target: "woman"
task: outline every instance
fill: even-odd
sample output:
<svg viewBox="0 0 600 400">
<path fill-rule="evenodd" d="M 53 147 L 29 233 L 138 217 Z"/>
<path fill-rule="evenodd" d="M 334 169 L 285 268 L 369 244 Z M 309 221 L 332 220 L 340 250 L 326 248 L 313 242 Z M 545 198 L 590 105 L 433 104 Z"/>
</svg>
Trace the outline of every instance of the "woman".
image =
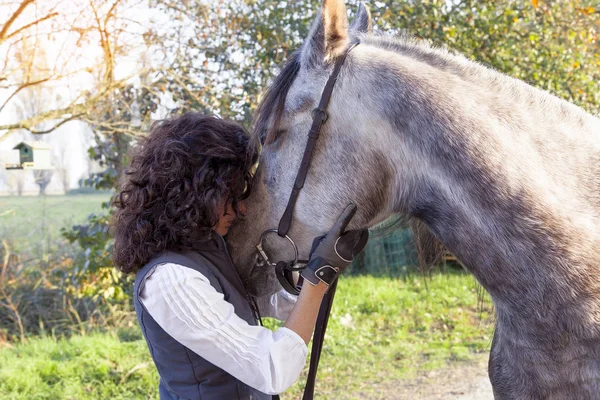
<svg viewBox="0 0 600 400">
<path fill-rule="evenodd" d="M 351 261 L 353 256 L 364 246 L 366 236 L 361 233 L 343 232 L 356 208 L 349 206 L 326 237 L 315 242 L 309 265 L 302 275 L 311 284 L 304 284 L 298 299 L 282 291 L 269 298 L 255 299 L 248 295 L 227 251 L 223 238 L 234 221 L 245 214 L 243 199 L 249 195 L 252 185 L 252 169 L 258 157 L 245 131 L 237 124 L 216 118 L 191 113 L 154 124 L 148 137 L 140 144 L 115 205 L 117 209 L 113 223 L 115 234 L 114 263 L 124 273 L 135 273 L 134 304 L 141 328 L 160 376 L 159 390 L 161 399 L 266 399 L 289 388 L 297 379 L 306 361 L 307 345 L 312 335 L 319 306 L 328 286 Z M 286 321 L 283 327 L 274 332 L 257 325 L 259 314 L 270 316 Z M 334 271 L 330 279 L 320 279 L 314 272 L 318 270 Z"/>
</svg>

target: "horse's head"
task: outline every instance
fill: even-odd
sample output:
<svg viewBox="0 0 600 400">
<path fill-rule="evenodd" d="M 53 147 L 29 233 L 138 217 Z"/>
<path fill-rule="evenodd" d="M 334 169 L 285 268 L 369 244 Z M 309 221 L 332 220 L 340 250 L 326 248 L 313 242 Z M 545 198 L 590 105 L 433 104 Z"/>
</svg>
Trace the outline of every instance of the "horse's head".
<svg viewBox="0 0 600 400">
<path fill-rule="evenodd" d="M 235 263 L 249 290 L 256 295 L 268 294 L 280 288 L 271 266 L 256 264 L 256 246 L 263 231 L 277 227 L 286 207 L 307 144 L 307 135 L 313 119 L 312 112 L 317 106 L 336 60 L 343 55 L 351 42 L 370 31 L 372 22 L 368 11 L 362 3 L 353 22 L 349 26 L 343 1 L 326 0 L 302 48 L 289 59 L 266 93 L 257 111 L 254 133 L 263 146 L 253 192 L 247 202 L 248 213 L 244 221 L 239 222 L 230 232 L 228 240 Z M 360 57 L 354 49 L 348 56 L 343 65 L 328 106 L 328 119 L 322 126 L 305 183 L 295 206 L 289 235 L 298 246 L 300 258 L 307 258 L 313 238 L 326 232 L 349 202 L 356 203 L 358 210 L 348 228 L 353 229 L 371 226 L 390 215 L 389 201 L 393 188 L 391 182 L 391 166 L 382 154 L 383 141 L 375 139 L 378 131 L 388 130 L 377 116 L 370 111 L 371 106 L 362 103 L 366 98 L 354 73 L 360 63 Z M 286 240 L 274 234 L 265 237 L 265 249 L 272 261 L 293 259 L 293 249 Z"/>
</svg>

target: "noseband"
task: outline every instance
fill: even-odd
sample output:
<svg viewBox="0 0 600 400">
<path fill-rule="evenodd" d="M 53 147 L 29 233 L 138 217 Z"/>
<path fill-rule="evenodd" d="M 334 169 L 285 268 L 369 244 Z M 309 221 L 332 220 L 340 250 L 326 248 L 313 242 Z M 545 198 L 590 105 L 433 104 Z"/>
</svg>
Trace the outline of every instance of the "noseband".
<svg viewBox="0 0 600 400">
<path fill-rule="evenodd" d="M 306 268 L 307 260 L 298 260 L 298 249 L 296 244 L 287 234 L 291 226 L 292 218 L 295 205 L 300 192 L 304 185 L 310 165 L 316 143 L 323 125 L 328 119 L 327 108 L 332 95 L 334 86 L 336 82 L 342 66 L 349 52 L 358 45 L 359 40 L 351 43 L 342 56 L 336 60 L 332 74 L 330 75 L 322 93 L 318 106 L 312 112 L 313 119 L 304 153 L 287 206 L 281 218 L 277 229 L 271 229 L 264 231 L 261 235 L 257 248 L 259 256 L 264 263 L 275 268 L 277 277 L 282 287 L 290 293 L 298 295 L 300 290 L 301 281 L 294 285 L 293 273 Z M 273 233 L 277 233 L 279 237 L 287 239 L 293 249 L 294 259 L 288 262 L 282 261 L 275 263 L 270 260 L 263 246 L 263 241 L 266 236 Z"/>
</svg>

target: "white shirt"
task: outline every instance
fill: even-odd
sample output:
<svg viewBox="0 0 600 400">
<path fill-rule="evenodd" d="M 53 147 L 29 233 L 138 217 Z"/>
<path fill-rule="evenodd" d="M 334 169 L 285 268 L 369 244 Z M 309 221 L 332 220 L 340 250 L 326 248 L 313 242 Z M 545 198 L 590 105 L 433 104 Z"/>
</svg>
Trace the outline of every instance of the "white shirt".
<svg viewBox="0 0 600 400">
<path fill-rule="evenodd" d="M 140 293 L 140 300 L 153 319 L 173 338 L 200 356 L 246 384 L 266 394 L 277 394 L 285 391 L 297 380 L 305 364 L 308 351 L 303 339 L 292 330 L 283 327 L 274 332 L 264 327 L 251 325 L 236 315 L 232 304 L 224 300 L 224 296 L 215 289 L 204 275 L 197 271 L 174 263 L 165 263 L 157 266 L 147 274 L 145 285 Z M 256 299 L 261 315 L 273 317 L 282 320 L 286 319 L 295 303 L 296 297 L 282 290 L 274 296 Z"/>
</svg>

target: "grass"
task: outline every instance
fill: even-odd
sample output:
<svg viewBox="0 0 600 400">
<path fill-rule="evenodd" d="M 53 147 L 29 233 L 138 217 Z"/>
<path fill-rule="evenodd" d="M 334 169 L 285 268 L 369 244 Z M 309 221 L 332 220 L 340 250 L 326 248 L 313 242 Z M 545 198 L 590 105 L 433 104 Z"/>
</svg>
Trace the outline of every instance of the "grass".
<svg viewBox="0 0 600 400">
<path fill-rule="evenodd" d="M 321 362 L 317 392 L 322 396 L 333 399 L 352 398 L 351 393 L 371 393 L 379 383 L 392 381 L 412 376 L 420 370 L 439 368 L 451 362 L 469 360 L 474 354 L 488 351 L 491 341 L 490 302 L 484 309 L 478 309 L 477 285 L 470 275 L 455 272 L 448 274 L 435 274 L 429 279 L 414 275 L 402 280 L 364 276 L 343 278 L 337 293 Z M 292 388 L 293 398 L 300 397 L 301 386 L 297 384 Z"/>
<path fill-rule="evenodd" d="M 65 196 L 21 197 L 0 197 L 0 237 L 8 240 L 12 250 L 17 253 L 28 253 L 39 257 L 65 243 L 60 234 L 60 229 L 71 225 L 84 223 L 88 215 L 101 210 L 101 204 L 109 199 L 109 194 L 86 194 L 84 195 Z"/>
<path fill-rule="evenodd" d="M 480 308 L 475 280 L 469 275 L 456 271 L 444 274 L 435 273 L 428 279 L 415 275 L 400 279 L 364 276 L 341 277 L 321 361 L 316 390 L 319 398 L 334 399 L 354 399 L 357 393 L 373 394 L 378 385 L 394 382 L 412 376 L 422 370 L 437 368 L 459 360 L 467 360 L 476 354 L 487 351 L 491 341 L 490 304 L 486 301 Z M 74 337 L 68 340 L 56 340 L 48 338 L 31 339 L 28 343 L 0 350 L 0 399 L 113 399 L 156 398 L 158 377 L 138 328 L 132 327 L 118 332 Z M 305 379 L 306 369 L 303 378 L 281 397 L 286 400 L 299 398 Z M 280 324 L 268 319 L 267 326 L 275 328 Z"/>
<path fill-rule="evenodd" d="M 5 399 L 125 399 L 156 397 L 157 375 L 149 357 L 145 342 L 140 340 L 130 341 L 120 340 L 118 336 L 111 334 L 95 334 L 87 337 L 73 337 L 68 340 L 54 340 L 50 338 L 39 338 L 30 340 L 27 344 L 0 351 L 0 398 Z"/>
</svg>

